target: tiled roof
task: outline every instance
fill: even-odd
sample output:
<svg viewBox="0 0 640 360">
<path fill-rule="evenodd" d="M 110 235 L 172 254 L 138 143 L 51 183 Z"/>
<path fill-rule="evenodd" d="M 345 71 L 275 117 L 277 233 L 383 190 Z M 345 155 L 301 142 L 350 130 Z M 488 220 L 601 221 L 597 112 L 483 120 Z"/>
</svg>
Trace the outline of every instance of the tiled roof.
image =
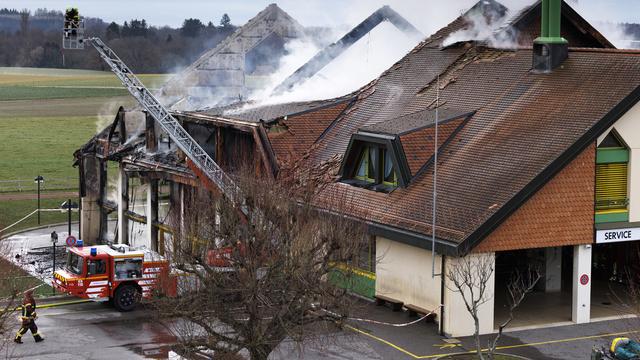
<svg viewBox="0 0 640 360">
<path fill-rule="evenodd" d="M 640 84 L 640 54 L 613 50 L 571 51 L 564 64 L 549 75 L 535 75 L 530 72 L 532 55 L 531 50 L 506 51 L 477 47 L 462 46 L 443 50 L 424 47 L 415 50 L 360 93 L 357 101 L 326 133 L 313 150 L 306 165 L 316 167 L 337 155 L 343 154 L 352 134 L 361 128 L 432 108 L 436 95 L 434 80 L 439 74 L 441 81 L 440 98 L 443 106 L 475 113 L 442 150 L 439 159 L 438 178 L 437 237 L 455 244 L 461 244 L 476 232 L 504 206 L 544 175 L 551 164 L 557 164 L 617 105 L 630 95 Z M 372 222 L 427 235 L 431 233 L 432 171 L 425 171 L 415 177 L 407 189 L 397 189 L 388 195 L 338 183 L 327 187 L 327 192 L 344 192 L 360 212 L 356 215 Z M 425 152 L 413 160 L 412 169 L 430 155 Z"/>
<path fill-rule="evenodd" d="M 331 124 L 348 106 L 350 102 L 341 102 L 335 105 L 326 107 L 315 111 L 305 112 L 298 115 L 289 116 L 286 120 L 280 120 L 276 125 L 271 127 L 268 136 L 277 159 L 280 163 L 294 160 L 311 148 L 316 141 Z"/>
<path fill-rule="evenodd" d="M 504 251 L 520 249 L 589 244 L 593 241 L 595 174 L 595 145 L 592 144 L 544 186 L 528 201 L 514 213 L 474 249 L 475 252 L 485 252 Z"/>
<path fill-rule="evenodd" d="M 412 176 L 416 176 L 421 169 L 425 167 L 433 156 L 435 151 L 434 140 L 435 142 L 435 127 L 431 126 L 417 131 L 411 132 L 401 136 L 400 139 Z M 438 129 L 438 141 L 439 155 L 442 151 L 443 145 L 453 134 L 457 130 L 461 128 L 464 118 L 457 118 L 441 125 Z"/>
<path fill-rule="evenodd" d="M 445 122 L 468 115 L 470 113 L 448 108 L 438 108 L 438 112 L 434 109 L 429 109 L 406 115 L 390 120 L 362 127 L 361 131 L 394 135 L 402 135 L 428 127 L 434 126 L 437 114 L 439 124 Z"/>
</svg>

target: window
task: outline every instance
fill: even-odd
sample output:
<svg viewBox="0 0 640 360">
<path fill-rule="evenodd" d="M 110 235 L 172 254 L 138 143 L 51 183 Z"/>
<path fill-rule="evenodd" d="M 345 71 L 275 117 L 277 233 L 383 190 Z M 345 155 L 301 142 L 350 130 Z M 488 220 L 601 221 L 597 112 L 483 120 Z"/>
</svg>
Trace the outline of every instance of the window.
<svg viewBox="0 0 640 360">
<path fill-rule="evenodd" d="M 596 213 L 596 223 L 609 222 L 628 221 L 628 171 L 629 151 L 620 139 L 613 129 L 601 143 L 597 150 L 596 179 L 596 201 L 595 205 Z"/>
<path fill-rule="evenodd" d="M 385 147 L 372 144 L 363 146 L 359 156 L 357 166 L 353 178 L 371 185 L 378 185 L 382 184 L 386 187 L 398 187 L 398 180 L 393 161 L 392 154 Z"/>
<path fill-rule="evenodd" d="M 88 260 L 87 263 L 87 270 L 88 276 L 105 274 L 106 270 L 105 260 Z"/>
<path fill-rule="evenodd" d="M 120 259 L 115 261 L 115 276 L 116 280 L 134 279 L 138 279 L 142 277 L 142 265 L 143 261 L 139 258 L 135 258 L 133 259 Z"/>
<path fill-rule="evenodd" d="M 390 152 L 385 149 L 383 150 L 384 156 L 384 170 L 383 177 L 384 175 L 383 183 L 390 186 L 397 187 L 398 183 L 396 174 L 393 168 L 393 164 L 391 156 L 391 152 Z"/>
<path fill-rule="evenodd" d="M 77 275 L 82 275 L 83 273 L 83 261 L 84 259 L 80 256 L 73 252 L 69 252 L 68 255 L 66 269 L 70 272 Z"/>
</svg>

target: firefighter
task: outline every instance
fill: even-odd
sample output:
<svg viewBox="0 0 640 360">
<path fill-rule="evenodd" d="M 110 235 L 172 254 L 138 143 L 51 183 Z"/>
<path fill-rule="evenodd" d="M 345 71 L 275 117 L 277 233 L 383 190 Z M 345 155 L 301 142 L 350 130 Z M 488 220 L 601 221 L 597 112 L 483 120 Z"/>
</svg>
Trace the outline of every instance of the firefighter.
<svg viewBox="0 0 640 360">
<path fill-rule="evenodd" d="M 77 8 L 68 8 L 65 13 L 65 22 L 67 26 L 64 27 L 77 28 L 80 20 L 79 13 Z"/>
<path fill-rule="evenodd" d="M 17 343 L 22 344 L 22 336 L 26 334 L 30 330 L 34 338 L 35 342 L 40 342 L 45 339 L 38 333 L 38 329 L 35 320 L 37 318 L 36 309 L 36 304 L 35 300 L 33 296 L 33 290 L 29 290 L 24 293 L 22 304 L 21 327 L 18 331 L 14 340 Z"/>
<path fill-rule="evenodd" d="M 625 337 L 620 337 L 614 339 L 611 344 L 610 350 L 615 359 L 622 360 L 631 360 L 640 359 L 640 343 L 637 342 Z"/>
</svg>

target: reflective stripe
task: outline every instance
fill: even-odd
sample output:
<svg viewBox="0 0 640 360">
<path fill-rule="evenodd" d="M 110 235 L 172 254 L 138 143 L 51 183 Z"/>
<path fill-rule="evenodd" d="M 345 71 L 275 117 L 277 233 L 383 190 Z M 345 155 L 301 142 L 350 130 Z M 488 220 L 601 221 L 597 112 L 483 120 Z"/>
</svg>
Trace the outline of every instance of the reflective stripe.
<svg viewBox="0 0 640 360">
<path fill-rule="evenodd" d="M 89 288 L 85 291 L 88 293 L 92 293 L 101 292 L 106 288 L 102 287 L 98 287 L 100 288 L 93 287 L 95 288 Z"/>
<path fill-rule="evenodd" d="M 622 337 L 618 337 L 620 338 L 615 338 L 612 342 L 611 347 L 610 349 L 611 353 L 615 353 L 617 346 L 618 343 L 622 341 L 628 341 L 629 339 L 630 338 Z"/>
<path fill-rule="evenodd" d="M 102 281 L 93 281 L 88 285 L 91 286 L 100 286 L 107 285 L 108 283 L 108 281 L 106 280 Z"/>
</svg>

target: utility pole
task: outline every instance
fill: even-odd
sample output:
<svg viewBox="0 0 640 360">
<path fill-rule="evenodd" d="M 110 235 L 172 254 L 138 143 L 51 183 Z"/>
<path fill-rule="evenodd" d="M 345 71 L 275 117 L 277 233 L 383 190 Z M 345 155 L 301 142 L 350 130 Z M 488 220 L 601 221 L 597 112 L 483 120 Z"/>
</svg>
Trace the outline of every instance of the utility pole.
<svg viewBox="0 0 640 360">
<path fill-rule="evenodd" d="M 52 281 L 52 285 L 55 280 L 53 277 L 53 274 L 55 274 L 56 268 L 56 244 L 58 240 L 58 236 L 56 232 L 54 230 L 51 234 L 52 247 L 53 251 L 52 254 L 53 254 L 52 258 L 53 258 Z M 55 296 L 55 288 L 51 287 L 53 288 L 53 293 Z"/>
<path fill-rule="evenodd" d="M 71 211 L 72 207 L 71 203 L 71 199 L 68 199 L 68 203 L 67 201 L 68 207 L 67 206 L 68 212 L 68 236 L 71 236 Z"/>
<path fill-rule="evenodd" d="M 34 180 L 37 184 L 37 222 L 39 226 L 41 223 L 40 211 L 41 207 L 41 195 L 40 197 L 41 191 L 41 184 L 44 180 L 44 178 L 40 175 L 38 175 Z"/>
</svg>

